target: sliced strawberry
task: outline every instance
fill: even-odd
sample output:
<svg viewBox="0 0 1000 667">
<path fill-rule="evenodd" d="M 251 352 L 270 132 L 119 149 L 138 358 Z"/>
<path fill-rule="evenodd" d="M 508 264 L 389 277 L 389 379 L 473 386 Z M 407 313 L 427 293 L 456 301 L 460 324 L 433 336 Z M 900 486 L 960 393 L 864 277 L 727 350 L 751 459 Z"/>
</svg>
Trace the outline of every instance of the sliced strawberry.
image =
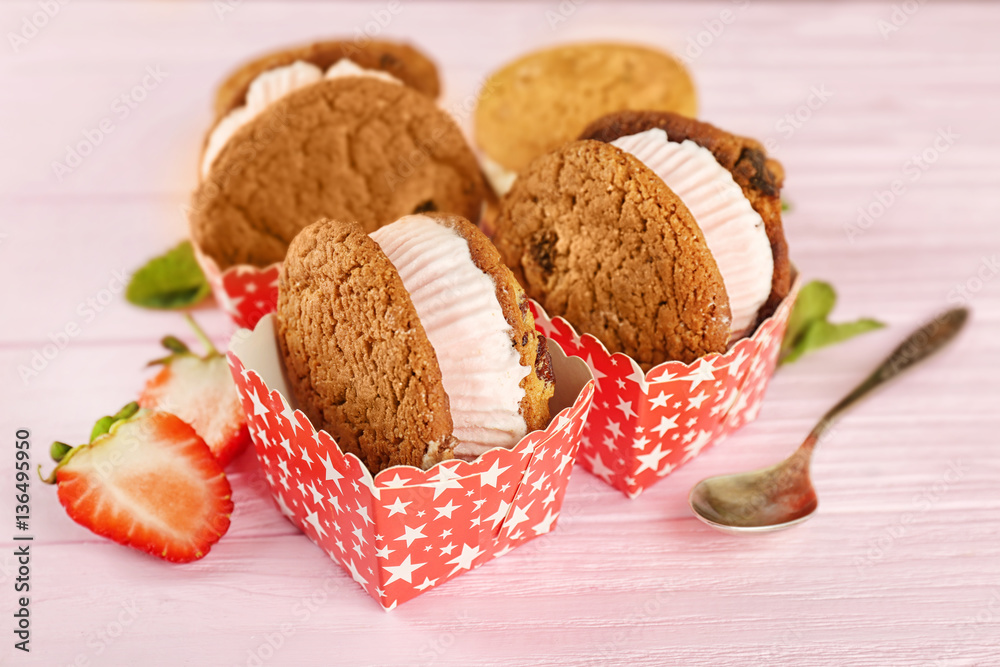
<svg viewBox="0 0 1000 667">
<path fill-rule="evenodd" d="M 225 357 L 215 349 L 191 319 L 192 325 L 210 350 L 205 357 L 200 357 L 191 352 L 182 342 L 173 337 L 164 338 L 163 345 L 173 352 L 170 356 L 151 363 L 164 365 L 163 369 L 148 381 L 138 400 L 141 407 L 174 414 L 191 425 L 206 442 L 223 468 L 246 447 L 250 440 L 247 424 Z"/>
<path fill-rule="evenodd" d="M 115 419 L 106 433 L 98 434 L 90 443 L 67 450 L 60 442 L 53 446 L 53 457 L 61 459 L 49 481 L 57 482 L 59 500 L 73 520 L 97 534 L 172 562 L 188 562 L 202 558 L 229 528 L 232 509 L 231 488 L 223 470 L 204 441 L 192 427 L 174 415 L 146 410 L 128 410 L 124 419 Z"/>
</svg>

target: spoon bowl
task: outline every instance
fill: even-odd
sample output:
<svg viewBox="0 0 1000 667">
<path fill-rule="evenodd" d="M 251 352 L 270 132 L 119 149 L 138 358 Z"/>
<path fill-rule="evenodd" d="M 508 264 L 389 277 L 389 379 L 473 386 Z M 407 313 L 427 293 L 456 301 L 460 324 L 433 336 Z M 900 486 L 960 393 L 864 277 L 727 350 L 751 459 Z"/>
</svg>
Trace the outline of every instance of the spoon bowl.
<svg viewBox="0 0 1000 667">
<path fill-rule="evenodd" d="M 701 481 L 690 491 L 689 502 L 697 516 L 707 524 L 727 532 L 767 532 L 785 529 L 807 520 L 817 509 L 818 499 L 807 471 L 802 471 L 803 459 L 798 450 L 791 458 L 768 468 L 750 472 L 718 476 Z"/>
<path fill-rule="evenodd" d="M 689 503 L 696 516 L 708 525 L 725 532 L 742 534 L 767 532 L 785 529 L 805 521 L 817 510 L 818 500 L 809 475 L 810 459 L 817 443 L 844 411 L 875 389 L 941 348 L 955 337 L 967 321 L 968 309 L 956 308 L 943 313 L 915 331 L 888 356 L 873 373 L 826 413 L 798 449 L 781 463 L 756 471 L 711 477 L 701 481 L 693 487 L 689 495 Z"/>
</svg>

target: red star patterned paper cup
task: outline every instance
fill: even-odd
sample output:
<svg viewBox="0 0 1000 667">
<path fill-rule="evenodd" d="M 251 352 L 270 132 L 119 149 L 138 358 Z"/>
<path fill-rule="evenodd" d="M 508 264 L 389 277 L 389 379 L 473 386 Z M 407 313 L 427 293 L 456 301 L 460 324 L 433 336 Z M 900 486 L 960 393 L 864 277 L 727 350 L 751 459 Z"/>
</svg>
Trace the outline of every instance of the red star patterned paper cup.
<svg viewBox="0 0 1000 667">
<path fill-rule="evenodd" d="M 264 268 L 248 265 L 237 265 L 221 271 L 213 259 L 204 254 L 195 245 L 195 256 L 209 283 L 216 299 L 222 308 L 239 327 L 252 329 L 264 315 L 274 312 L 277 306 L 280 263 L 276 263 Z"/>
<path fill-rule="evenodd" d="M 555 528 L 595 389 L 589 369 L 578 359 L 566 356 L 556 344 L 550 347 L 557 390 L 549 405 L 555 415 L 546 429 L 528 433 L 512 449 L 494 448 L 472 462 L 457 460 L 443 462 L 426 471 L 410 466 L 389 467 L 374 477 L 354 454 L 344 454 L 327 431 L 317 431 L 303 412 L 291 405 L 274 332 L 274 315 L 262 317 L 253 332 L 240 331 L 233 337 L 228 357 L 258 456 L 278 508 L 386 610 Z"/>
<path fill-rule="evenodd" d="M 611 354 L 595 336 L 578 334 L 563 317 L 549 318 L 540 305 L 531 302 L 537 328 L 569 354 L 583 359 L 594 374 L 596 389 L 593 405 L 581 441 L 578 460 L 586 469 L 632 498 L 735 430 L 757 418 L 765 390 L 775 368 L 782 340 L 799 285 L 797 279 L 789 294 L 772 316 L 760 324 L 752 336 L 740 340 L 725 353 L 708 355 L 690 363 L 664 362 L 644 374 L 636 361 L 622 353 Z"/>
</svg>

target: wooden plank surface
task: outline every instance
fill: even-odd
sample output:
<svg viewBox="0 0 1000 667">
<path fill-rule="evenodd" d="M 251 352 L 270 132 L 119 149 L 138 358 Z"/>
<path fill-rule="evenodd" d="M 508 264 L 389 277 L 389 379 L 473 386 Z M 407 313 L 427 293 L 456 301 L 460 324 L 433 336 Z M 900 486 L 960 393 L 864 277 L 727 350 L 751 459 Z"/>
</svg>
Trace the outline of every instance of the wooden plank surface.
<svg viewBox="0 0 1000 667">
<path fill-rule="evenodd" d="M 236 509 L 232 529 L 205 560 L 185 567 L 171 567 L 95 537 L 65 517 L 52 491 L 35 483 L 32 502 L 31 654 L 13 650 L 13 528 L 0 530 L 2 664 L 181 665 L 410 664 L 1000 665 L 1000 382 L 1000 279 L 995 278 L 1000 251 L 1000 41 L 1000 7 L 983 3 L 537 3 L 405 2 L 380 34 L 414 41 L 436 57 L 446 84 L 444 102 L 468 128 L 467 106 L 485 73 L 529 48 L 582 38 L 605 37 L 645 41 L 690 54 L 706 120 L 772 143 L 787 172 L 787 231 L 793 258 L 805 276 L 830 279 L 841 293 L 837 317 L 876 316 L 890 327 L 780 370 L 757 421 L 632 502 L 577 468 L 557 531 L 385 614 L 354 583 L 273 509 L 251 452 L 238 459 L 232 471 Z M 182 205 L 193 187 L 199 141 L 210 118 L 211 87 L 239 60 L 267 47 L 360 29 L 388 4 L 304 2 L 102 3 L 68 2 L 16 50 L 10 39 L 42 10 L 36 2 L 0 4 L 5 43 L 0 49 L 0 269 L 4 315 L 0 322 L 0 432 L 10 444 L 18 427 L 31 428 L 36 463 L 51 439 L 82 440 L 94 419 L 134 397 L 162 334 L 184 331 L 179 315 L 141 312 L 123 303 L 117 277 L 185 235 Z M 821 499 L 820 514 L 794 531 L 748 539 L 718 535 L 692 518 L 684 500 L 691 485 L 706 475 L 761 466 L 787 454 L 826 409 L 917 323 L 964 297 L 974 310 L 972 325 L 955 346 L 853 412 L 817 454 L 813 473 Z M 79 165 L 60 179 L 52 166 L 107 117 L 114 127 Z M 32 378 L 18 373 L 70 324 L 80 329 Z M 864 230 L 856 220 L 898 178 L 906 189 Z M 205 307 L 198 316 L 221 344 L 233 328 L 218 311 Z M 152 71 L 162 79 L 124 114 L 120 101 Z M 13 515 L 12 464 L 1 465 L 3 520 Z M 926 152 L 926 171 L 911 159 Z"/>
</svg>

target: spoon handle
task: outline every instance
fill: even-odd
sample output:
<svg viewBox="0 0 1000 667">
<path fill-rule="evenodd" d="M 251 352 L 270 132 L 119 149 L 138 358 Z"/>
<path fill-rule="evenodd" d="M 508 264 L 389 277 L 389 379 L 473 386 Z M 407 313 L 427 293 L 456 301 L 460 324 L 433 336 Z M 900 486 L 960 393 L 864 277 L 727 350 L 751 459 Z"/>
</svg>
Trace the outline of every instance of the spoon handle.
<svg viewBox="0 0 1000 667">
<path fill-rule="evenodd" d="M 969 312 L 967 308 L 961 307 L 943 312 L 908 336 L 879 366 L 875 371 L 827 412 L 812 431 L 806 441 L 809 448 L 828 430 L 842 413 L 874 389 L 887 382 L 943 347 L 953 339 L 963 327 L 968 318 Z"/>
</svg>

